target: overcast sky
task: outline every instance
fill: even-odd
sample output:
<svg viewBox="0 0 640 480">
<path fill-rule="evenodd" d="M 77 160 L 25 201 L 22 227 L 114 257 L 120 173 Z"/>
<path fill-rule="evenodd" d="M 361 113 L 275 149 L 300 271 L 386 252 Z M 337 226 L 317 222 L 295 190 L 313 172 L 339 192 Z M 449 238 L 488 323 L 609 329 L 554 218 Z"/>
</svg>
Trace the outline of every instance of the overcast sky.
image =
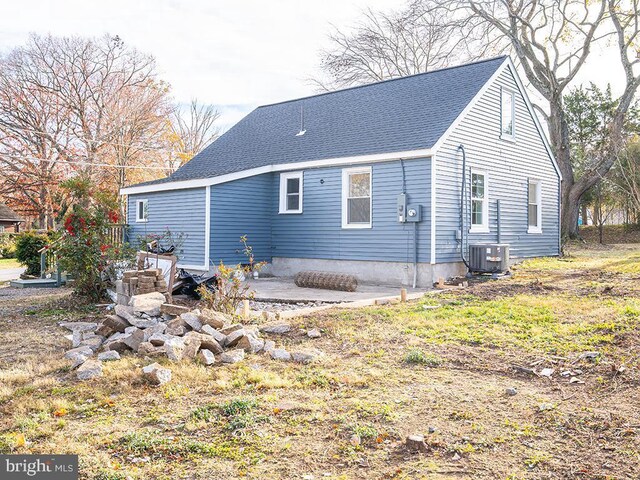
<svg viewBox="0 0 640 480">
<path fill-rule="evenodd" d="M 22 0 L 3 3 L 0 19 L 0 49 L 4 51 L 25 42 L 30 31 L 40 34 L 98 36 L 107 33 L 118 36 L 141 51 L 155 55 L 162 78 L 172 85 L 173 94 L 180 103 L 187 103 L 193 98 L 216 105 L 223 115 L 222 122 L 226 129 L 256 106 L 315 93 L 315 88 L 307 80 L 317 72 L 319 51 L 327 45 L 327 36 L 333 25 L 345 29 L 357 22 L 361 12 L 366 8 L 390 10 L 400 7 L 404 2 L 397 0 L 325 0 L 314 2 L 299 0 L 262 1 L 258 0 L 112 0 L 99 2 L 88 0 Z M 593 79 L 602 84 L 609 80 L 615 62 L 608 58 L 612 53 L 598 49 L 580 80 Z"/>
</svg>

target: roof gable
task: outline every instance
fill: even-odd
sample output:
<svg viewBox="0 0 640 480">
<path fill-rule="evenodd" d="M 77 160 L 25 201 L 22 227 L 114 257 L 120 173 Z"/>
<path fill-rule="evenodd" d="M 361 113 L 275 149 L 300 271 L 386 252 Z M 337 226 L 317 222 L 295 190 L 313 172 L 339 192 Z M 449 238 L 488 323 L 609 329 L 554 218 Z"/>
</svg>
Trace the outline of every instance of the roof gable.
<svg viewBox="0 0 640 480">
<path fill-rule="evenodd" d="M 180 182 L 215 177 L 277 164 L 292 164 L 317 160 L 429 149 L 433 147 L 456 119 L 504 62 L 505 56 L 468 64 L 415 75 L 259 107 L 249 114 L 199 154 L 168 178 L 140 185 L 173 182 Z M 304 120 L 304 135 L 296 135 L 301 129 L 301 116 Z"/>
<path fill-rule="evenodd" d="M 7 206 L 7 205 L 0 203 L 0 221 L 20 222 L 21 220 L 16 213 Z"/>
</svg>

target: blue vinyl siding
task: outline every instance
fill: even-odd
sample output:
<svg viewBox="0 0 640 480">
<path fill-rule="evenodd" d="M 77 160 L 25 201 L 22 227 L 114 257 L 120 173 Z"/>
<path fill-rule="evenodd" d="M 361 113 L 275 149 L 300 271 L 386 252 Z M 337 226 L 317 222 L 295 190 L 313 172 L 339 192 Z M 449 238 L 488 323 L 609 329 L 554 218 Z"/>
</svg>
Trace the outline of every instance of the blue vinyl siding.
<svg viewBox="0 0 640 480">
<path fill-rule="evenodd" d="M 180 264 L 204 266 L 205 256 L 205 188 L 199 188 L 129 195 L 128 200 L 128 208 L 129 240 L 132 245 L 138 246 L 138 238 L 153 233 L 158 234 L 164 232 L 167 227 L 174 233 L 182 232 L 187 235 L 181 252 L 177 252 Z M 148 199 L 148 223 L 136 223 L 136 203 L 137 199 Z"/>
<path fill-rule="evenodd" d="M 497 200 L 501 199 L 501 242 L 510 244 L 511 257 L 521 257 L 550 256 L 559 254 L 559 179 L 510 69 L 505 69 L 456 128 L 446 139 L 436 156 L 436 188 L 437 192 L 436 257 L 437 263 L 460 261 L 460 247 L 455 233 L 459 228 L 459 211 L 462 156 L 458 149 L 459 144 L 465 145 L 468 167 L 466 178 L 470 183 L 470 169 L 483 170 L 487 173 L 490 232 L 485 234 L 468 234 L 468 243 L 497 242 Z M 515 141 L 500 140 L 500 97 L 501 87 L 515 92 Z M 528 182 L 529 178 L 540 180 L 542 184 L 542 234 L 528 233 Z M 469 197 L 465 201 L 467 212 L 464 226 L 467 232 L 470 225 Z M 471 184 L 467 182 L 467 194 Z"/>
<path fill-rule="evenodd" d="M 210 259 L 213 265 L 218 265 L 221 260 L 226 264 L 247 263 L 247 258 L 242 252 L 241 236 L 247 235 L 249 245 L 253 248 L 255 261 L 271 261 L 271 230 L 273 183 L 273 175 L 269 173 L 212 186 L 211 191 L 211 233 L 210 246 L 211 252 Z"/>
<path fill-rule="evenodd" d="M 277 214 L 279 195 L 279 174 L 275 174 L 272 203 L 274 211 L 272 237 L 273 257 L 308 258 L 350 260 L 371 260 L 405 262 L 413 262 L 413 224 L 402 224 L 397 221 L 397 196 L 402 190 L 402 171 L 400 161 L 372 164 L 372 228 L 362 229 L 342 229 L 342 167 L 321 168 L 304 170 L 303 214 Z M 408 195 L 408 203 L 422 205 L 423 221 L 418 224 L 419 262 L 429 262 L 430 246 L 430 159 L 418 159 L 405 161 L 406 191 Z"/>
</svg>

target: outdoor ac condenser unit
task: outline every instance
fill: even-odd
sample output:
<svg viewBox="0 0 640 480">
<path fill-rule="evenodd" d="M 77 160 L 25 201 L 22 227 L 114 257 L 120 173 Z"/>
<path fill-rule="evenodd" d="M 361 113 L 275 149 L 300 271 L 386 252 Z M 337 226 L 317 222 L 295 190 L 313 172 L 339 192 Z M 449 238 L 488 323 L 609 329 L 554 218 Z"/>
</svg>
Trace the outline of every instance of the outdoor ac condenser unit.
<svg viewBox="0 0 640 480">
<path fill-rule="evenodd" d="M 502 273 L 508 271 L 509 267 L 509 244 L 473 244 L 469 246 L 469 260 L 470 270 L 475 273 Z"/>
</svg>

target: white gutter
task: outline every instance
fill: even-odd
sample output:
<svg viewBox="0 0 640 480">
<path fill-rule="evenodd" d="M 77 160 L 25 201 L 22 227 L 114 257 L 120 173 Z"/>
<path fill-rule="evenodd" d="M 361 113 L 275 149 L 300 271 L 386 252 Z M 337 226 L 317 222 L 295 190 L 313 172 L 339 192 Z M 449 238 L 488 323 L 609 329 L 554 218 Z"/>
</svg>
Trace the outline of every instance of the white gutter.
<svg viewBox="0 0 640 480">
<path fill-rule="evenodd" d="M 120 194 L 134 194 L 174 190 L 200 188 L 206 187 L 271 172 L 327 167 L 330 166 L 385 162 L 403 159 L 414 159 L 432 156 L 432 149 L 413 150 L 379 154 L 375 154 L 336 158 L 290 163 L 269 165 L 218 176 L 200 179 L 170 182 L 147 185 L 125 187 L 120 190 Z"/>
</svg>

